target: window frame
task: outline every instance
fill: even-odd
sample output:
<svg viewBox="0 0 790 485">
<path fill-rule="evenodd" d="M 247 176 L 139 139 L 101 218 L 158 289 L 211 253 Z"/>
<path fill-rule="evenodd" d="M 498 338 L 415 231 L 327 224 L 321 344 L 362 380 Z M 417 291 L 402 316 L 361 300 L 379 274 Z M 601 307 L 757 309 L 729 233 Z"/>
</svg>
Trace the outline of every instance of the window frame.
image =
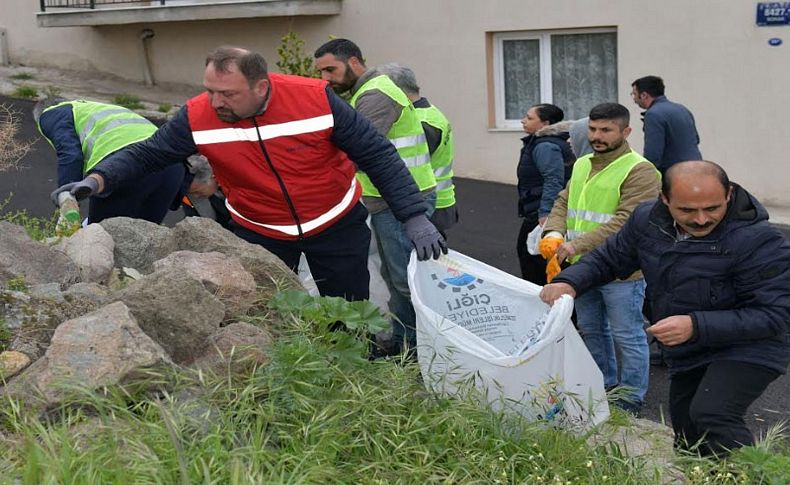
<svg viewBox="0 0 790 485">
<path fill-rule="evenodd" d="M 494 103 L 494 114 L 495 129 L 514 130 L 522 131 L 521 120 L 505 119 L 505 95 L 503 45 L 504 41 L 515 40 L 538 40 L 540 57 L 540 103 L 553 103 L 551 57 L 551 35 L 575 35 L 582 34 L 617 33 L 617 27 L 592 27 L 594 28 L 568 29 L 531 30 L 520 31 L 494 32 L 492 37 L 493 49 L 493 65 Z"/>
</svg>

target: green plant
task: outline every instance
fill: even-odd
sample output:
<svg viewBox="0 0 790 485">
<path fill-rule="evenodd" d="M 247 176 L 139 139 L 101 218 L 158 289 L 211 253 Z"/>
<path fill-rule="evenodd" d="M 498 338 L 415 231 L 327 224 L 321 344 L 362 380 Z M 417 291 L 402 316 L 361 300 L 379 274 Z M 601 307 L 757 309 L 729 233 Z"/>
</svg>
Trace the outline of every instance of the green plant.
<svg viewBox="0 0 790 485">
<path fill-rule="evenodd" d="M 11 341 L 12 335 L 4 318 L 0 318 L 0 352 L 5 351 L 8 347 Z"/>
<path fill-rule="evenodd" d="M 18 72 L 20 73 L 15 73 L 9 76 L 11 79 L 18 80 L 30 80 L 34 79 L 34 77 L 31 73 L 25 72 Z"/>
<path fill-rule="evenodd" d="M 6 208 L 13 196 L 13 193 L 9 193 L 5 200 L 0 201 L 0 220 L 10 222 L 22 226 L 32 239 L 40 241 L 50 237 L 54 237 L 58 216 L 57 210 L 53 211 L 53 215 L 48 218 L 35 217 L 28 214 L 27 210 L 6 211 Z"/>
<path fill-rule="evenodd" d="M 12 278 L 6 281 L 6 286 L 8 290 L 15 291 L 26 292 L 28 289 L 28 285 L 23 276 Z"/>
<path fill-rule="evenodd" d="M 276 64 L 279 69 L 282 73 L 317 78 L 319 74 L 314 67 L 312 57 L 304 53 L 304 41 L 294 31 L 289 31 L 286 35 L 281 38 L 281 42 L 277 49 L 279 58 Z"/>
<path fill-rule="evenodd" d="M 34 86 L 24 85 L 17 86 L 13 91 L 12 95 L 16 97 L 30 99 L 34 99 L 38 97 L 38 91 Z"/>
<path fill-rule="evenodd" d="M 158 111 L 164 113 L 168 113 L 173 108 L 172 104 L 168 103 L 163 103 L 158 106 Z"/>
<path fill-rule="evenodd" d="M 113 104 L 125 107 L 129 109 L 140 109 L 144 107 L 139 98 L 133 95 L 122 93 L 114 96 L 113 99 Z"/>
<path fill-rule="evenodd" d="M 61 95 L 62 91 L 59 87 L 52 85 L 47 85 L 47 86 L 43 88 L 42 93 L 43 94 L 45 98 L 53 98 Z"/>
</svg>

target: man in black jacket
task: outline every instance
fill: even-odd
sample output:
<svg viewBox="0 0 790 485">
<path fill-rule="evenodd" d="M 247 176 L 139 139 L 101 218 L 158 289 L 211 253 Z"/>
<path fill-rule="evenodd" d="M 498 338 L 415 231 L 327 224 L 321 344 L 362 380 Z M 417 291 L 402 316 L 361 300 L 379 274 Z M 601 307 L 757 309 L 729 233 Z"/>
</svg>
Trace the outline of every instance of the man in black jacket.
<svg viewBox="0 0 790 485">
<path fill-rule="evenodd" d="M 790 357 L 787 326 L 790 320 L 790 244 L 780 231 L 770 225 L 765 208 L 743 188 L 730 183 L 723 169 L 713 162 L 691 161 L 672 165 L 663 181 L 661 200 L 643 203 L 634 212 L 622 230 L 576 264 L 561 272 L 541 293 L 541 299 L 550 304 L 563 294 L 573 296 L 641 268 L 647 283 L 647 298 L 651 303 L 651 326 L 648 331 L 660 342 L 671 373 L 670 414 L 678 447 L 688 448 L 698 444 L 701 454 L 723 454 L 735 448 L 751 444 L 755 440 L 743 421 L 746 410 L 779 375 L 785 373 Z"/>
</svg>

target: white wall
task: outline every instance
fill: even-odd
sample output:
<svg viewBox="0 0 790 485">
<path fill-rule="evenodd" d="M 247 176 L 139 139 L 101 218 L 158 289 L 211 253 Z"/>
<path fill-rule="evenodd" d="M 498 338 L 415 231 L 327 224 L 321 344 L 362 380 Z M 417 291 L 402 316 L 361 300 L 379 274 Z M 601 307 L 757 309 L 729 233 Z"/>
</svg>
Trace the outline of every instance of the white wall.
<svg viewBox="0 0 790 485">
<path fill-rule="evenodd" d="M 344 0 L 340 16 L 184 22 L 93 28 L 37 28 L 34 18 L 38 5 L 28 0 L 4 0 L 14 7 L 1 9 L 0 25 L 7 29 L 12 62 L 104 71 L 142 81 L 137 37 L 142 28 L 153 28 L 157 36 L 152 40 L 153 74 L 158 81 L 199 84 L 205 53 L 218 44 L 241 44 L 263 52 L 274 69 L 279 38 L 291 28 L 304 38 L 309 53 L 331 36 L 348 37 L 359 44 L 370 65 L 396 61 L 415 69 L 424 94 L 447 114 L 453 123 L 456 136 L 456 174 L 466 177 L 513 183 L 522 133 L 491 130 L 486 32 L 616 26 L 618 37 L 619 102 L 632 109 L 632 147 L 642 150 L 640 113 L 629 97 L 631 80 L 651 73 L 665 78 L 668 97 L 689 107 L 697 119 L 703 157 L 722 163 L 731 176 L 768 204 L 790 206 L 790 193 L 786 190 L 790 177 L 783 150 L 790 134 L 785 120 L 790 100 L 790 27 L 756 27 L 756 2 L 741 0 L 665 0 L 658 2 L 651 0 L 500 0 L 495 2 L 448 0 Z M 767 39 L 784 36 L 785 44 L 770 48 Z"/>
</svg>

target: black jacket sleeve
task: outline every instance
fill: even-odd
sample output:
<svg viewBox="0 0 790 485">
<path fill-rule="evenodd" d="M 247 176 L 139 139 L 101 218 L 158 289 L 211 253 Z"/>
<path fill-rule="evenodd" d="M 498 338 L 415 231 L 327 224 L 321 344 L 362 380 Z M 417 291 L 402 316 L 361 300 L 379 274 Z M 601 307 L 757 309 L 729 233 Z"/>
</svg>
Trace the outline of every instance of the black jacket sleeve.
<svg viewBox="0 0 790 485">
<path fill-rule="evenodd" d="M 553 279 L 551 283 L 562 282 L 569 284 L 576 290 L 577 294 L 581 294 L 593 287 L 599 286 L 610 282 L 618 278 L 626 278 L 641 267 L 638 256 L 639 236 L 640 232 L 639 221 L 645 219 L 655 202 L 651 201 L 642 204 L 635 210 L 620 231 L 607 238 L 603 244 L 581 258 L 578 262 L 563 270 L 558 276 Z"/>
<path fill-rule="evenodd" d="M 345 152 L 358 168 L 368 175 L 398 220 L 402 222 L 425 213 L 427 209 L 426 205 L 413 178 L 394 147 L 368 120 L 358 113 L 327 87 L 327 94 L 334 119 L 334 130 L 332 136 L 332 142 Z"/>
<path fill-rule="evenodd" d="M 140 179 L 144 175 L 162 170 L 175 163 L 181 163 L 189 157 L 197 152 L 197 148 L 194 142 L 189 125 L 186 106 L 183 106 L 174 117 L 161 127 L 149 138 L 126 147 L 108 156 L 90 172 L 102 175 L 105 181 L 105 189 L 102 195 L 107 195 L 115 188 Z"/>
<path fill-rule="evenodd" d="M 39 120 L 39 126 L 42 133 L 52 144 L 56 151 L 58 164 L 57 173 L 57 180 L 58 186 L 81 180 L 83 176 L 84 159 L 81 142 L 74 123 L 73 109 L 70 103 L 48 110 L 42 114 Z"/>
</svg>

